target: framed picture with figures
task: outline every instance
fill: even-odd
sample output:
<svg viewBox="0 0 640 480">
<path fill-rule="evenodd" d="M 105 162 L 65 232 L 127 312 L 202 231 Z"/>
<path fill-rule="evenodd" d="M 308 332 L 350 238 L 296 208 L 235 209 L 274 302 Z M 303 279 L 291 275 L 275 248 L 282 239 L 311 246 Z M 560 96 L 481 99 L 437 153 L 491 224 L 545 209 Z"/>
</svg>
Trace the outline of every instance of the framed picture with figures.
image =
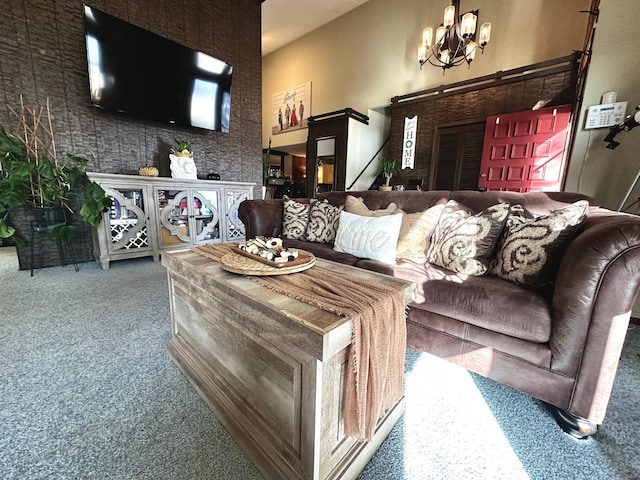
<svg viewBox="0 0 640 480">
<path fill-rule="evenodd" d="M 277 93 L 272 96 L 272 134 L 274 135 L 291 131 L 307 127 L 307 120 L 311 113 L 311 81 L 307 83 L 293 87 Z"/>
</svg>

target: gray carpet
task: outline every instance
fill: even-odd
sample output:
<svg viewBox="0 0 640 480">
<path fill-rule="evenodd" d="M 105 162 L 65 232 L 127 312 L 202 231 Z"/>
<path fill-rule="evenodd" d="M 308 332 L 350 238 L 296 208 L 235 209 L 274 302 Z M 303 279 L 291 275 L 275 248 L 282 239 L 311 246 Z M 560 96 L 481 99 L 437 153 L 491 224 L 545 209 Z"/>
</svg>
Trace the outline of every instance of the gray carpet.
<svg viewBox="0 0 640 480">
<path fill-rule="evenodd" d="M 70 266 L 37 270 L 31 279 L 28 271 L 19 271 L 12 248 L 0 248 L 0 479 L 118 479 L 191 480 L 208 479 L 249 480 L 262 478 L 167 356 L 166 344 L 170 336 L 166 277 L 163 267 L 149 258 L 116 262 L 105 272 L 95 264 L 81 264 L 78 274 Z M 562 433 L 541 403 L 525 395 L 423 353 L 407 350 L 406 384 L 407 412 L 360 476 L 365 479 L 640 479 L 639 431 L 640 425 L 640 328 L 630 329 L 606 421 L 593 439 L 577 441 Z"/>
</svg>

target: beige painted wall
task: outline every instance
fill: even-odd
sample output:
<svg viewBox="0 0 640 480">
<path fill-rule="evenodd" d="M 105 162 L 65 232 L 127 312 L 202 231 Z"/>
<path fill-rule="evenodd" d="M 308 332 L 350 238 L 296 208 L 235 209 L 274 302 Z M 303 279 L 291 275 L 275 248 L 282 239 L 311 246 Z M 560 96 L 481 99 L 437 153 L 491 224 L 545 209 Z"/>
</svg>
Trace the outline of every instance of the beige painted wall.
<svg viewBox="0 0 640 480">
<path fill-rule="evenodd" d="M 640 126 L 629 132 L 619 133 L 615 139 L 621 143 L 615 150 L 607 149 L 603 140 L 609 130 L 603 129 L 583 130 L 587 107 L 601 103 L 602 93 L 616 90 L 618 101 L 628 101 L 628 113 L 634 113 L 634 107 L 640 103 L 640 56 L 638 52 L 638 26 L 640 22 L 640 3 L 636 0 L 601 0 L 599 20 L 597 24 L 592 58 L 584 93 L 583 108 L 579 119 L 580 124 L 570 161 L 566 190 L 577 191 L 593 196 L 604 206 L 608 208 L 617 209 L 640 167 Z M 636 189 L 630 198 L 635 201 L 640 194 L 640 189 Z"/>
<path fill-rule="evenodd" d="M 591 0 L 461 0 L 461 10 L 479 9 L 479 24 L 490 21 L 493 26 L 491 40 L 483 55 L 478 55 L 470 68 L 457 67 L 442 74 L 442 70 L 428 65 L 420 70 L 417 63 L 417 49 L 423 27 L 440 25 L 443 11 L 449 2 L 445 0 L 426 2 L 422 0 L 371 0 L 360 7 L 263 58 L 263 145 L 268 143 L 272 94 L 311 80 L 312 84 L 312 114 L 319 114 L 351 107 L 366 115 L 368 109 L 389 105 L 392 97 L 444 84 L 463 80 L 570 54 L 574 50 L 582 50 L 588 15 L 578 11 L 590 9 Z M 307 130 L 274 135 L 272 147 L 306 143 Z"/>
<path fill-rule="evenodd" d="M 583 130 L 587 107 L 601 103 L 602 94 L 609 91 L 616 91 L 618 101 L 628 101 L 628 113 L 634 113 L 634 107 L 640 103 L 640 58 L 638 54 L 637 31 L 640 20 L 640 6 L 636 0 L 601 0 L 599 18 L 594 39 L 593 53 L 583 99 L 583 106 L 579 120 L 581 127 L 577 133 L 570 161 L 565 190 L 576 191 L 593 196 L 605 207 L 617 210 L 640 168 L 640 126 L 629 132 L 620 132 L 615 139 L 621 143 L 615 150 L 607 149 L 603 140 L 609 129 Z M 640 297 L 632 310 L 633 317 L 640 318 Z M 629 203 L 637 200 L 640 195 L 640 187 L 633 190 Z"/>
</svg>

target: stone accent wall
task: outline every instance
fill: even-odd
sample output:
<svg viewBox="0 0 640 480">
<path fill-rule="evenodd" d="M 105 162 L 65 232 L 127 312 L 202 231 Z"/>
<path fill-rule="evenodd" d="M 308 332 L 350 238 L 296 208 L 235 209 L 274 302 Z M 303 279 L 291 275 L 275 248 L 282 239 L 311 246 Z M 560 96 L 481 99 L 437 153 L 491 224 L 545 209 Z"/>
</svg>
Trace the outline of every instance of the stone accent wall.
<svg viewBox="0 0 640 480">
<path fill-rule="evenodd" d="M 170 176 L 168 155 L 175 138 L 186 138 L 191 141 L 199 176 L 205 177 L 207 173 L 219 173 L 222 180 L 261 182 L 261 0 L 87 0 L 91 6 L 191 48 L 221 59 L 234 67 L 232 89 L 230 133 L 226 134 L 201 129 L 176 127 L 95 108 L 90 103 L 84 33 L 83 2 L 79 0 L 5 0 L 0 11 L 0 123 L 12 133 L 18 122 L 8 108 L 18 109 L 21 95 L 28 106 L 42 106 L 49 100 L 58 157 L 71 152 L 89 159 L 89 171 L 109 173 L 136 174 L 138 167 L 147 163 L 158 167 L 162 176 Z M 78 251 L 78 261 L 91 261 L 90 252 Z M 167 68 L 171 68 L 171 59 L 167 58 Z"/>
</svg>

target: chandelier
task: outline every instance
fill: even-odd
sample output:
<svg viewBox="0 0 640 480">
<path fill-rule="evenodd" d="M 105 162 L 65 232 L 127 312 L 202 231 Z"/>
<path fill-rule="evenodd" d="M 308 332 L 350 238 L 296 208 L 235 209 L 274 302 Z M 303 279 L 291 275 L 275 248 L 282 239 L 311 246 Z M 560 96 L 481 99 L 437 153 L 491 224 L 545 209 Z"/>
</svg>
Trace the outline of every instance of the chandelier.
<svg viewBox="0 0 640 480">
<path fill-rule="evenodd" d="M 452 0 L 452 4 L 444 9 L 444 21 L 435 31 L 435 43 L 433 28 L 428 27 L 423 30 L 421 43 L 418 49 L 418 60 L 421 69 L 424 64 L 428 62 L 432 65 L 443 69 L 443 74 L 446 69 L 464 64 L 470 65 L 478 48 L 482 51 L 490 39 L 491 23 L 485 23 L 481 26 L 476 41 L 476 32 L 478 9 L 460 15 L 460 0 Z"/>
</svg>

